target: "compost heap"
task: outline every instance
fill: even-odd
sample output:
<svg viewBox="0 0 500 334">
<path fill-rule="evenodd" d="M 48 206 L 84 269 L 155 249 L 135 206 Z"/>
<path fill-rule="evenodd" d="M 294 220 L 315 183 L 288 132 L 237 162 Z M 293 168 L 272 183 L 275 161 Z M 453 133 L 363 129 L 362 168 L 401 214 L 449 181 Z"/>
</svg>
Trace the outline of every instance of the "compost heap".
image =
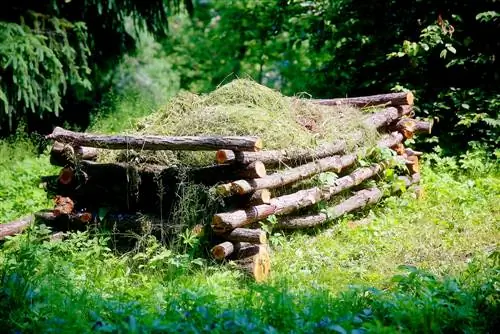
<svg viewBox="0 0 500 334">
<path fill-rule="evenodd" d="M 263 141 L 265 149 L 314 148 L 324 143 L 330 143 L 342 140 L 346 141 L 351 152 L 361 147 L 372 147 L 379 137 L 375 128 L 371 128 L 363 124 L 367 114 L 356 108 L 345 106 L 336 107 L 319 105 L 294 97 L 287 97 L 274 90 L 250 80 L 238 79 L 227 84 L 206 95 L 198 95 L 186 92 L 181 93 L 156 112 L 138 121 L 135 129 L 130 134 L 168 135 L 175 136 L 215 135 L 236 136 L 259 136 Z M 138 151 L 128 150 L 99 155 L 102 162 L 113 162 L 148 163 L 166 165 L 203 166 L 215 163 L 213 152 L 165 151 Z M 361 132 L 363 140 L 360 142 L 354 139 Z"/>
</svg>

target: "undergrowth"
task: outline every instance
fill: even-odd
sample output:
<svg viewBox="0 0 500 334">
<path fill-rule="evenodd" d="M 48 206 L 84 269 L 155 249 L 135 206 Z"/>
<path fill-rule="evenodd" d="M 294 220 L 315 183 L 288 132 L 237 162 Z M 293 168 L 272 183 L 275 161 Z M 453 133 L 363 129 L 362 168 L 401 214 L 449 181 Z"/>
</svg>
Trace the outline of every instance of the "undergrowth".
<svg viewBox="0 0 500 334">
<path fill-rule="evenodd" d="M 498 241 L 500 235 L 498 206 L 500 177 L 496 163 L 485 160 L 481 151 L 477 150 L 458 158 L 443 158 L 437 154 L 428 154 L 423 171 L 424 198 L 417 200 L 409 193 L 387 199 L 367 212 L 343 218 L 313 232 L 282 235 L 276 232 L 271 236 L 273 269 L 270 281 L 260 285 L 248 281 L 230 265 L 222 266 L 189 255 L 189 238 L 185 239 L 185 253 L 178 253 L 161 245 L 152 238 L 144 238 L 137 249 L 121 255 L 109 248 L 109 236 L 75 233 L 65 242 L 47 242 L 47 229 L 42 227 L 9 239 L 3 246 L 0 256 L 0 327 L 7 331 L 28 332 L 223 332 L 337 332 L 341 333 L 384 332 L 492 332 L 498 325 L 500 286 Z"/>
<path fill-rule="evenodd" d="M 53 205 L 47 197 L 45 190 L 41 187 L 40 177 L 44 175 L 57 174 L 58 168 L 50 165 L 47 152 L 40 155 L 36 153 L 38 149 L 37 140 L 26 136 L 19 135 L 13 140 L 0 140 L 0 223 L 4 223 L 22 216 L 47 207 Z"/>
</svg>

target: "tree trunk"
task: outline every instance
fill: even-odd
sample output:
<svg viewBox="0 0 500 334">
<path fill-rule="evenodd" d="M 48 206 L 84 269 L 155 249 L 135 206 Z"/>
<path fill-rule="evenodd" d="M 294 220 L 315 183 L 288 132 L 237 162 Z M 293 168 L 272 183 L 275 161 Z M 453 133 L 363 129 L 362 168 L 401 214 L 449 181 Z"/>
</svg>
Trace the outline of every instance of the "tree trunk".
<svg viewBox="0 0 500 334">
<path fill-rule="evenodd" d="M 377 188 L 373 188 L 369 189 L 365 189 L 358 192 L 353 196 L 330 208 L 324 213 L 315 214 L 306 216 L 286 218 L 283 219 L 279 222 L 277 227 L 283 229 L 302 229 L 317 226 L 327 221 L 335 219 L 345 214 L 375 203 L 382 198 L 382 192 Z"/>
<path fill-rule="evenodd" d="M 56 141 L 53 145 L 50 154 L 50 162 L 52 165 L 59 166 L 63 167 L 67 165 L 74 165 L 77 160 L 84 160 L 95 161 L 98 156 L 98 150 L 94 148 L 88 147 L 74 147 L 70 145 L 61 143 Z"/>
<path fill-rule="evenodd" d="M 248 242 L 254 244 L 263 244 L 267 243 L 267 237 L 266 232 L 260 229 L 237 228 L 226 234 L 223 234 L 220 236 L 230 241 L 237 242 Z"/>
<path fill-rule="evenodd" d="M 345 105 L 349 105 L 361 108 L 370 106 L 374 106 L 381 105 L 388 106 L 413 105 L 414 101 L 414 95 L 410 92 L 402 92 L 400 93 L 393 93 L 376 95 L 359 97 L 347 98 L 323 99 L 312 100 L 312 102 L 323 105 L 338 106 Z"/>
<path fill-rule="evenodd" d="M 299 191 L 295 193 L 278 197 L 271 199 L 270 204 L 257 205 L 244 210 L 237 210 L 229 212 L 215 214 L 213 218 L 212 225 L 213 229 L 219 231 L 229 231 L 264 219 L 273 214 L 282 215 L 296 211 L 302 208 L 311 206 L 322 200 L 328 200 L 333 196 L 343 191 L 351 188 L 376 175 L 386 168 L 387 163 L 379 163 L 368 167 L 359 168 L 352 173 L 338 179 L 331 185 L 320 188 L 316 187 L 309 189 Z"/>
<path fill-rule="evenodd" d="M 263 148 L 261 139 L 257 137 L 217 136 L 188 136 L 178 137 L 143 135 L 110 135 L 83 133 L 74 132 L 56 127 L 51 135 L 46 136 L 49 139 L 53 139 L 60 142 L 78 146 L 84 146 L 111 149 L 127 149 L 150 150 L 213 150 L 226 149 L 238 151 L 258 151 Z"/>
</svg>

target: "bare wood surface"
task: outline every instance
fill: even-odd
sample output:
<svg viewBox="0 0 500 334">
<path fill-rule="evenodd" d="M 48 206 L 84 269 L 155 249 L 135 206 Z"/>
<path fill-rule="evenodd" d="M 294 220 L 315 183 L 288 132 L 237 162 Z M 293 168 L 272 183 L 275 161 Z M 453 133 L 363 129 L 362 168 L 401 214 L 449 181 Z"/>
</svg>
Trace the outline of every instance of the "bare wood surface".
<svg viewBox="0 0 500 334">
<path fill-rule="evenodd" d="M 76 146 L 82 146 L 112 149 L 164 150 L 213 150 L 226 149 L 240 151 L 258 151 L 263 148 L 261 138 L 249 136 L 244 137 L 232 136 L 183 136 L 175 137 L 171 136 L 137 135 L 111 135 L 71 132 L 57 126 L 47 138 Z"/>
<path fill-rule="evenodd" d="M 377 188 L 373 188 L 369 189 L 365 189 L 357 192 L 351 197 L 332 207 L 327 209 L 325 212 L 299 217 L 290 217 L 284 218 L 279 222 L 277 227 L 283 229 L 302 229 L 317 226 L 325 222 L 339 217 L 345 214 L 375 203 L 382 198 L 382 192 Z"/>
<path fill-rule="evenodd" d="M 413 105 L 414 101 L 414 95 L 410 92 L 402 92 L 398 93 L 392 93 L 375 95 L 358 97 L 346 98 L 324 99 L 320 99 L 312 100 L 312 102 L 323 105 L 339 106 L 344 105 L 349 105 L 362 108 L 364 107 L 380 105 L 392 106 L 407 105 Z"/>
</svg>

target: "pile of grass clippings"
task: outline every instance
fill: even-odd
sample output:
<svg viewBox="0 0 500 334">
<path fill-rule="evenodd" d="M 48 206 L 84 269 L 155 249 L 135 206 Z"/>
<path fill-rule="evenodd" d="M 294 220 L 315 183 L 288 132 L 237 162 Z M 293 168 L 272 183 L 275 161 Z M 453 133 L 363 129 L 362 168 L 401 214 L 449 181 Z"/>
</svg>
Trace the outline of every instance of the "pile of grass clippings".
<svg viewBox="0 0 500 334">
<path fill-rule="evenodd" d="M 227 84 L 206 95 L 198 95 L 185 92 L 181 93 L 156 112 L 140 120 L 133 134 L 146 134 L 180 136 L 199 135 L 223 135 L 242 136 L 249 135 L 262 137 L 264 149 L 313 148 L 323 143 L 345 140 L 351 149 L 358 146 L 370 146 L 378 139 L 377 131 L 362 124 L 367 115 L 358 109 L 344 106 L 340 107 L 322 106 L 301 99 L 284 96 L 278 92 L 250 80 L 238 79 Z M 186 165 L 194 166 L 211 164 L 214 160 L 214 152 L 192 152 L 150 151 L 138 152 L 129 151 L 103 157 L 108 161 L 130 161 L 128 162 Z M 360 132 L 364 140 L 360 143 L 355 141 Z"/>
</svg>

